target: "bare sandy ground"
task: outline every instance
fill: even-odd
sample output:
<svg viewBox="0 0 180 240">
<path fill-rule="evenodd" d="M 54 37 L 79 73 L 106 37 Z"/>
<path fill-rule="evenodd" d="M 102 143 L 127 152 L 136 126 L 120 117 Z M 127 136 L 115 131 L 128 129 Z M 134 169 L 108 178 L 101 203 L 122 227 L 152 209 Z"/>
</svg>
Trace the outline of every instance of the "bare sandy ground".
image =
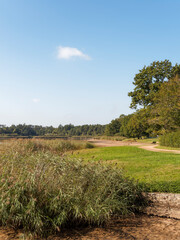
<svg viewBox="0 0 180 240">
<path fill-rule="evenodd" d="M 118 141 L 102 140 L 92 139 L 88 141 L 90 142 L 96 145 L 96 146 L 103 147 L 120 146 L 136 146 L 143 149 L 150 151 L 157 152 L 168 152 L 173 153 L 180 154 L 180 150 L 171 150 L 155 148 L 159 145 L 157 144 L 153 144 L 145 143 L 130 141 Z"/>
<path fill-rule="evenodd" d="M 149 215 L 159 216 L 168 218 L 172 218 L 180 220 L 180 194 L 170 193 L 149 193 L 148 196 L 149 196 L 150 204 L 143 212 Z"/>
<path fill-rule="evenodd" d="M 112 221 L 107 227 L 101 228 L 91 228 L 82 230 L 74 232 L 70 236 L 65 234 L 60 239 L 67 239 L 72 240 L 76 239 L 87 240 L 119 240 L 117 239 L 126 240 L 130 239 L 143 240 L 180 240 L 180 221 L 173 219 L 167 219 L 158 217 L 142 215 L 137 215 L 137 216 L 129 218 L 116 220 Z M 59 237 L 54 239 L 59 240 Z"/>
<path fill-rule="evenodd" d="M 48 240 L 61 240 L 59 239 L 75 240 L 79 239 L 80 240 L 130 240 L 179 240 L 180 238 L 180 221 L 175 219 L 165 218 L 154 216 L 140 215 L 136 215 L 138 216 L 133 216 L 128 218 L 112 220 L 110 224 L 102 228 L 92 228 L 94 227 L 83 228 L 69 229 L 64 231 L 58 235 L 49 237 Z M 0 240 L 27 239 L 22 237 L 23 236 L 22 232 L 16 232 L 12 229 L 2 228 L 0 230 Z"/>
</svg>

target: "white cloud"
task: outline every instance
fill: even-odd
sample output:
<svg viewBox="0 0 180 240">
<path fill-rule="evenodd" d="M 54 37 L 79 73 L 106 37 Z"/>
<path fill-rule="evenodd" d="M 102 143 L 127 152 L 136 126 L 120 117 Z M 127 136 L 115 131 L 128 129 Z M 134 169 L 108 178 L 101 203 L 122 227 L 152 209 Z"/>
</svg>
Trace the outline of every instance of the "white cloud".
<svg viewBox="0 0 180 240">
<path fill-rule="evenodd" d="M 31 100 L 35 103 L 36 103 L 40 101 L 40 99 L 36 98 L 35 98 Z"/>
<path fill-rule="evenodd" d="M 58 56 L 57 54 L 58 59 L 70 59 L 74 57 L 77 57 L 82 58 L 86 60 L 90 60 L 91 58 L 87 55 L 85 54 L 81 51 L 76 48 L 69 47 L 65 47 L 59 46 L 58 49 Z"/>
</svg>

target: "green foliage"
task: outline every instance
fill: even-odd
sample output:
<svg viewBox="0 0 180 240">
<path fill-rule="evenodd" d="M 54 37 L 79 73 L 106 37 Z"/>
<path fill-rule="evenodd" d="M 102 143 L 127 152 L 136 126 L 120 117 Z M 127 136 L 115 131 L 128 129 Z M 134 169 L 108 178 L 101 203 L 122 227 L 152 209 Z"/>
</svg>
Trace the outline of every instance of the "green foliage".
<svg viewBox="0 0 180 240">
<path fill-rule="evenodd" d="M 162 126 L 161 127 L 162 131 L 173 131 L 179 128 L 180 128 L 180 77 L 177 75 L 176 77 L 169 80 L 169 81 L 162 84 L 160 89 L 154 100 L 154 105 L 152 109 L 152 120 L 156 123 L 157 123 Z"/>
<path fill-rule="evenodd" d="M 160 145 L 163 146 L 178 148 L 180 148 L 180 131 L 175 132 L 167 133 L 160 137 Z"/>
<path fill-rule="evenodd" d="M 67 227 L 87 224 L 92 225 L 100 225 L 104 223 L 113 216 L 125 215 L 141 209 L 146 203 L 142 193 L 142 188 L 136 183 L 123 175 L 120 169 L 110 166 L 94 163 L 86 163 L 74 158 L 71 159 L 56 155 L 49 151 L 35 150 L 34 152 L 30 151 L 26 151 L 26 146 L 16 151 L 9 146 L 9 151 L 0 156 L 0 221 L 1 225 L 12 226 L 16 228 L 22 227 L 25 231 L 31 232 L 36 235 L 45 235 L 52 234 L 58 231 L 63 227 Z M 34 149 L 34 146 L 30 146 L 30 150 Z"/>
<path fill-rule="evenodd" d="M 111 121 L 111 123 L 106 126 L 105 132 L 107 136 L 115 136 L 130 137 L 129 130 L 128 132 L 127 125 L 129 121 L 132 116 L 132 114 L 128 115 L 120 115 L 120 117 L 116 119 Z"/>
<path fill-rule="evenodd" d="M 127 116 L 123 115 L 116 119 L 111 121 L 111 123 L 106 126 L 105 134 L 112 136 L 118 134 L 118 135 L 130 138 L 140 138 L 144 136 L 149 137 L 154 137 L 165 132 L 170 131 L 174 131 L 180 128 L 180 65 L 172 66 L 171 62 L 167 60 L 159 62 L 159 61 L 154 62 L 147 67 L 146 66 L 135 76 L 133 84 L 135 85 L 135 89 L 128 94 L 132 99 L 131 108 L 137 108 L 137 106 L 143 106 L 143 108 Z"/>
<path fill-rule="evenodd" d="M 87 142 L 85 146 L 85 148 L 94 148 L 95 147 L 92 143 L 88 142 Z"/>
<path fill-rule="evenodd" d="M 128 94 L 132 99 L 132 101 L 130 107 L 133 108 L 137 108 L 138 105 L 145 107 L 154 103 L 154 98 L 156 94 L 159 90 L 161 86 L 162 83 L 169 79 L 170 79 L 176 75 L 176 73 L 180 72 L 180 65 L 178 65 L 172 66 L 172 64 L 169 60 L 166 60 L 162 61 L 155 61 L 148 66 L 144 66 L 142 70 L 141 69 L 137 75 L 136 73 L 133 84 L 135 85 L 135 87 L 133 91 L 128 93 Z"/>
<path fill-rule="evenodd" d="M 149 135 L 147 131 L 148 127 L 149 127 L 148 120 L 148 112 L 144 109 L 142 109 L 133 114 L 127 123 L 127 125 L 125 127 L 127 128 L 128 136 L 134 138 L 139 138 L 143 136 L 147 136 Z"/>
<path fill-rule="evenodd" d="M 105 133 L 112 136 L 115 135 L 121 136 L 129 138 L 139 138 L 143 136 L 147 136 L 148 138 L 149 134 L 148 131 L 149 125 L 148 121 L 149 113 L 146 109 L 143 109 L 139 110 L 133 114 L 125 115 L 121 115 L 120 117 L 116 119 L 111 121 L 111 123 L 106 126 L 106 130 Z"/>
<path fill-rule="evenodd" d="M 112 136 L 118 133 L 119 133 L 121 125 L 119 118 L 118 119 L 112 120 L 111 123 L 106 126 L 105 130 L 105 134 L 108 136 Z"/>
<path fill-rule="evenodd" d="M 123 118 L 122 116 L 121 120 L 120 135 L 128 138 L 130 137 L 129 129 L 127 127 L 128 123 L 132 116 L 132 114 L 128 114 L 130 115 L 123 115 Z"/>
</svg>

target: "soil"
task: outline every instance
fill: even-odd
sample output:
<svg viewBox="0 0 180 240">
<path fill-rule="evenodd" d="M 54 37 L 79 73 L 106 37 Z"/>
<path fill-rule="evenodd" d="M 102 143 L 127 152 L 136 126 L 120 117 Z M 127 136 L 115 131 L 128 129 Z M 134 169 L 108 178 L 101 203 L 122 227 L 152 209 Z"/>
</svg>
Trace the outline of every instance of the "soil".
<svg viewBox="0 0 180 240">
<path fill-rule="evenodd" d="M 81 230 L 72 231 L 71 235 L 65 233 L 61 236 L 61 239 L 67 239 L 95 240 L 99 239 L 100 240 L 111 240 L 111 239 L 115 240 L 119 239 L 124 240 L 130 239 L 145 240 L 154 240 L 156 239 L 161 240 L 180 239 L 180 222 L 179 220 L 156 217 L 152 216 L 142 215 L 138 215 L 133 217 L 117 220 L 112 221 L 107 227 L 101 228 L 92 228 Z M 56 240 L 60 239 L 60 238 L 55 238 Z"/>
<path fill-rule="evenodd" d="M 102 228 L 91 228 L 93 227 L 71 229 L 65 230 L 57 236 L 52 236 L 47 239 L 50 240 L 58 240 L 62 239 L 73 240 L 119 240 L 117 239 L 126 240 L 175 240 L 180 240 L 180 220 L 173 219 L 169 218 L 165 218 L 154 216 L 141 215 L 137 215 L 128 218 L 116 220 L 112 220 L 110 224 Z M 11 229 L 1 228 L 0 231 L 0 240 L 23 239 L 23 235 L 20 231 L 18 233 Z"/>
</svg>

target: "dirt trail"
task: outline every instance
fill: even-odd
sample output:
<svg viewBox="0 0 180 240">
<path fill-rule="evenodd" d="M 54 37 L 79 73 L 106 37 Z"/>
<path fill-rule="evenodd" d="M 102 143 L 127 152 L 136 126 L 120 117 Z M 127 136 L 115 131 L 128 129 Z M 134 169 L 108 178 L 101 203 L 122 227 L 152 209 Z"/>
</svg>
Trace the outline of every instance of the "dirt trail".
<svg viewBox="0 0 180 240">
<path fill-rule="evenodd" d="M 154 145 L 150 145 L 140 146 L 140 148 L 150 151 L 157 152 L 166 152 L 180 154 L 180 150 L 173 150 L 163 149 L 155 148 L 159 145 L 155 144 Z"/>
<path fill-rule="evenodd" d="M 92 139 L 88 141 L 100 147 L 104 147 L 119 146 L 136 146 L 143 149 L 150 151 L 157 152 L 166 152 L 180 154 L 180 150 L 173 150 L 161 149 L 155 148 L 159 145 L 157 144 L 144 143 L 132 141 L 118 141 L 102 140 Z"/>
</svg>

